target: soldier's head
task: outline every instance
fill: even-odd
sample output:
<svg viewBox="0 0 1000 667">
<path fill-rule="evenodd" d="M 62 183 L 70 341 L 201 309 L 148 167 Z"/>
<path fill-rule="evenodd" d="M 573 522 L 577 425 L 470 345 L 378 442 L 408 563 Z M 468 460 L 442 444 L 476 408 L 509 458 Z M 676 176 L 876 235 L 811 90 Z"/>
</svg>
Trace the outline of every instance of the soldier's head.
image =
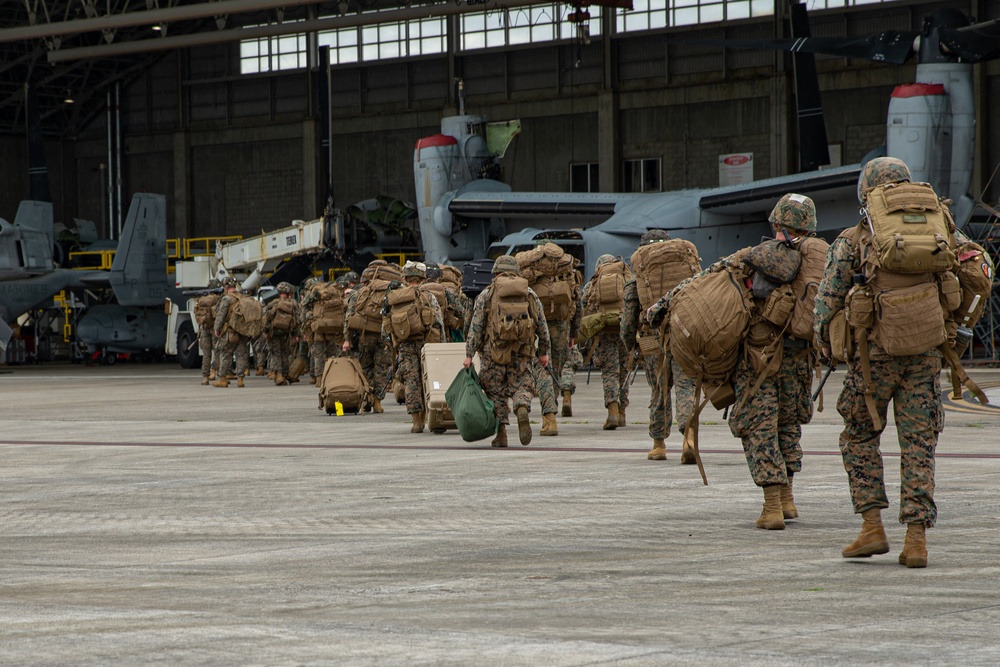
<svg viewBox="0 0 1000 667">
<path fill-rule="evenodd" d="M 654 243 L 665 241 L 671 239 L 667 231 L 658 229 L 649 229 L 640 237 L 640 246 L 648 245 Z"/>
<path fill-rule="evenodd" d="M 604 264 L 616 261 L 616 256 L 609 254 L 602 254 L 596 261 L 595 268 L 602 266 Z"/>
<path fill-rule="evenodd" d="M 356 285 L 359 279 L 358 274 L 352 270 L 346 273 L 343 277 L 345 281 L 347 287 L 352 287 Z"/>
<path fill-rule="evenodd" d="M 288 296 L 294 294 L 294 286 L 290 283 L 286 281 L 281 281 L 277 286 L 278 293 L 282 296 Z"/>
<path fill-rule="evenodd" d="M 500 255 L 495 261 L 492 270 L 492 274 L 511 273 L 519 276 L 521 272 L 517 261 L 513 256 L 507 255 Z"/>
<path fill-rule="evenodd" d="M 773 209 L 769 217 L 769 221 L 777 234 L 783 228 L 792 231 L 792 236 L 798 236 L 815 232 L 817 223 L 815 205 L 810 197 L 794 193 L 788 193 L 779 200 Z"/>
<path fill-rule="evenodd" d="M 430 283 L 438 280 L 443 276 L 443 272 L 439 265 L 435 262 L 426 262 L 426 278 Z"/>
<path fill-rule="evenodd" d="M 419 284 L 424 281 L 426 274 L 426 267 L 423 263 L 410 261 L 405 264 L 402 269 L 401 276 L 407 284 L 412 285 Z"/>
<path fill-rule="evenodd" d="M 858 178 L 857 192 L 859 203 L 864 203 L 868 193 L 874 188 L 880 185 L 909 181 L 911 177 L 908 167 L 901 159 L 889 157 L 879 157 L 871 160 L 864 165 Z"/>
<path fill-rule="evenodd" d="M 236 290 L 238 286 L 236 279 L 231 277 L 226 277 L 228 278 L 223 279 L 223 286 L 226 292 L 231 292 Z"/>
</svg>

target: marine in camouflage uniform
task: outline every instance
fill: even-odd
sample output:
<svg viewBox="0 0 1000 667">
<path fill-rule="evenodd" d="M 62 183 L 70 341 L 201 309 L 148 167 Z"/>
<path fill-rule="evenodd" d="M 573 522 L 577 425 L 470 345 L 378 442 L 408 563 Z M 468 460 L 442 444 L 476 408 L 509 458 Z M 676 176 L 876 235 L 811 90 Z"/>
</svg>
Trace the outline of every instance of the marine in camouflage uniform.
<svg viewBox="0 0 1000 667">
<path fill-rule="evenodd" d="M 251 342 L 257 376 L 263 376 L 267 375 L 268 359 L 268 350 L 267 337 L 262 333 L 256 337 Z"/>
<path fill-rule="evenodd" d="M 269 341 L 270 357 L 276 376 L 274 381 L 276 386 L 283 386 L 288 384 L 287 378 L 290 365 L 295 353 L 295 346 L 298 333 L 298 306 L 293 298 L 294 286 L 287 282 L 281 282 L 277 287 L 279 294 L 279 298 L 271 301 L 265 309 L 263 327 Z M 274 321 L 278 311 L 278 304 L 284 301 L 292 301 L 294 317 L 290 329 L 280 329 L 274 326 Z"/>
<path fill-rule="evenodd" d="M 467 298 L 453 287 L 452 285 L 441 280 L 443 273 L 439 265 L 434 262 L 427 262 L 425 266 L 426 282 L 442 284 L 446 295 L 446 303 L 438 305 L 454 316 L 461 328 L 449 330 L 443 342 L 459 342 L 464 341 L 465 323 L 467 319 L 466 306 Z"/>
<path fill-rule="evenodd" d="M 313 331 L 314 307 L 320 298 L 320 292 L 318 288 L 324 285 L 323 281 L 314 279 L 301 300 L 302 330 L 307 331 L 311 338 L 308 348 L 309 362 L 310 384 L 315 384 L 322 376 L 327 359 L 336 356 L 342 349 L 344 341 L 344 334 L 343 329 L 335 332 L 323 333 Z M 345 290 L 348 283 L 345 275 L 337 279 L 336 284 Z"/>
<path fill-rule="evenodd" d="M 582 287 L 578 287 L 576 295 L 574 313 L 567 325 L 567 334 L 568 338 L 566 348 L 559 351 L 561 362 L 551 364 L 555 371 L 560 374 L 559 388 L 563 399 L 562 417 L 572 417 L 572 397 L 576 389 L 575 375 L 577 369 L 583 365 L 583 358 L 576 343 L 582 321 L 583 313 Z M 578 283 L 582 281 L 582 275 L 577 269 L 576 276 Z"/>
<path fill-rule="evenodd" d="M 211 320 L 199 325 L 198 336 L 198 342 L 202 355 L 201 367 L 202 375 L 201 385 L 208 385 L 213 371 L 218 371 L 218 356 L 215 352 L 216 346 L 216 340 L 213 329 L 215 309 L 218 307 L 218 297 L 211 307 Z M 213 289 L 218 288 L 218 282 L 214 279 L 209 282 L 208 288 Z"/>
<path fill-rule="evenodd" d="M 857 356 L 850 362 L 837 408 L 845 423 L 839 444 L 848 478 L 854 511 L 863 517 L 862 529 L 856 540 L 842 550 L 843 558 L 866 557 L 889 552 L 889 544 L 881 520 L 881 510 L 889 507 L 885 488 L 880 439 L 886 424 L 888 402 L 892 401 L 901 457 L 899 522 L 907 525 L 904 547 L 897 560 L 908 567 L 927 567 L 926 530 L 936 523 L 937 510 L 934 498 L 935 450 L 944 422 L 939 375 L 943 363 L 937 348 L 919 355 L 889 356 L 875 342 L 869 342 L 871 384 L 875 406 L 882 423 L 881 428 L 876 427 L 865 403 L 865 382 L 860 360 Z M 816 343 L 827 355 L 830 347 L 829 323 L 844 306 L 845 298 L 852 285 L 853 276 L 861 271 L 860 255 L 849 229 L 831 244 L 824 277 L 817 293 L 814 324 Z M 909 181 L 910 173 L 905 164 L 896 158 L 876 158 L 865 164 L 858 182 L 858 199 L 863 205 L 870 190 L 881 184 Z"/>
<path fill-rule="evenodd" d="M 356 289 L 348 293 L 345 307 L 344 340 L 342 347 L 343 352 L 354 351 L 373 392 L 373 412 L 382 414 L 384 410 L 381 403 L 385 396 L 388 378 L 394 363 L 394 356 L 390 339 L 384 338 L 382 332 L 351 331 L 348 326 L 349 317 L 354 314 L 360 290 Z M 368 268 L 385 264 L 385 260 L 374 260 Z M 368 283 L 367 270 L 361 276 L 362 287 Z"/>
<path fill-rule="evenodd" d="M 508 400 L 512 400 L 518 424 L 519 439 L 522 445 L 530 444 L 532 434 L 528 418 L 534 387 L 532 361 L 536 356 L 524 356 L 515 351 L 508 364 L 500 364 L 493 360 L 490 340 L 487 334 L 490 324 L 489 306 L 497 275 L 520 275 L 520 269 L 515 259 L 507 254 L 495 259 L 493 268 L 494 280 L 475 300 L 466 346 L 465 368 L 469 368 L 476 353 L 480 353 L 482 366 L 479 376 L 484 393 L 494 404 L 499 425 L 497 434 L 491 444 L 495 447 L 507 447 L 506 427 L 509 423 L 509 407 Z M 527 299 L 532 300 L 536 315 L 535 330 L 537 362 L 544 367 L 549 363 L 548 353 L 550 345 L 542 306 L 536 294 L 529 287 Z M 534 347 L 535 340 L 525 342 Z"/>
<path fill-rule="evenodd" d="M 568 390 L 570 394 L 575 393 L 576 386 L 575 381 L 577 370 L 583 366 L 584 361 L 580 345 L 575 345 L 569 351 L 567 358 L 562 367 L 560 378 L 560 384 L 564 392 Z M 567 414 L 566 405 L 564 401 L 564 407 L 563 416 L 572 416 L 571 412 Z"/>
<path fill-rule="evenodd" d="M 426 416 L 421 361 L 421 351 L 425 342 L 439 342 L 444 340 L 444 321 L 443 314 L 436 298 L 432 294 L 420 292 L 418 297 L 425 299 L 433 311 L 433 322 L 430 330 L 424 337 L 399 341 L 392 339 L 398 362 L 397 372 L 403 385 L 406 399 L 407 413 L 411 415 L 412 422 L 411 433 L 422 433 Z M 409 286 L 417 286 L 425 280 L 425 264 L 410 262 L 402 268 L 402 277 Z M 388 294 L 394 289 L 391 285 L 386 294 L 385 313 L 389 314 Z M 384 335 L 389 336 L 388 317 L 383 322 Z"/>
<path fill-rule="evenodd" d="M 669 356 L 665 360 L 662 350 L 660 354 L 642 356 L 642 362 L 645 376 L 651 390 L 648 433 L 653 442 L 653 447 L 647 454 L 648 460 L 666 460 L 666 450 L 664 441 L 670 434 L 672 419 L 671 385 L 676 396 L 676 417 L 680 434 L 685 434 L 688 421 L 694 409 L 694 395 L 697 381 L 684 374 L 676 360 Z M 639 295 L 636 279 L 625 284 L 621 322 L 621 337 L 629 358 L 633 357 L 638 334 L 651 335 L 655 332 L 642 317 Z M 670 238 L 664 230 L 649 230 L 640 238 L 640 246 L 664 241 Z M 696 462 L 692 444 L 685 435 L 682 447 L 681 464 L 692 464 Z M 669 364 L 669 368 L 663 369 L 664 360 Z"/>
<path fill-rule="evenodd" d="M 629 389 L 628 378 L 629 372 L 628 355 L 620 334 L 620 330 L 616 328 L 610 331 L 602 330 L 594 336 L 591 345 L 595 346 L 592 355 L 594 366 L 600 369 L 604 403 L 609 412 L 603 428 L 609 430 L 625 426 L 625 413 L 629 403 Z M 595 265 L 595 269 L 606 263 L 616 261 L 615 257 L 609 254 L 599 256 Z M 585 304 L 588 300 L 591 288 L 596 284 L 593 279 L 584 287 L 582 299 Z"/>
<path fill-rule="evenodd" d="M 221 297 L 217 307 L 215 316 L 214 333 L 219 342 L 217 348 L 219 359 L 217 379 L 212 386 L 221 387 L 228 387 L 230 374 L 233 368 L 233 360 L 235 355 L 235 375 L 238 387 L 244 387 L 244 375 L 249 363 L 248 342 L 247 338 L 228 327 L 229 310 L 238 299 L 236 292 L 237 287 L 236 280 L 227 277 L 225 284 L 225 294 Z"/>
<path fill-rule="evenodd" d="M 324 282 L 319 278 L 313 277 L 306 280 L 299 304 L 299 331 L 300 339 L 305 345 L 306 364 L 310 377 L 310 384 L 316 384 L 321 376 L 323 370 L 322 365 L 317 372 L 313 362 L 317 346 L 315 335 L 311 326 L 312 310 L 305 305 L 311 294 L 315 300 L 314 287 Z M 296 346 L 293 357 L 299 355 L 298 345 Z"/>
</svg>

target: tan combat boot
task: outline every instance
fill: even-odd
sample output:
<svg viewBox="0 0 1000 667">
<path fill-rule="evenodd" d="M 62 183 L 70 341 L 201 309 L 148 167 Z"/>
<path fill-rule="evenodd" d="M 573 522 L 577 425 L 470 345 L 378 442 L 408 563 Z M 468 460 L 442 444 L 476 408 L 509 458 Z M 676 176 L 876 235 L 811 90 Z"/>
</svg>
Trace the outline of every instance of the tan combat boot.
<svg viewBox="0 0 1000 667">
<path fill-rule="evenodd" d="M 783 530 L 785 527 L 780 497 L 780 485 L 772 485 L 763 487 L 764 499 L 761 516 L 756 520 L 756 526 L 761 529 L 772 530 Z"/>
<path fill-rule="evenodd" d="M 693 437 L 685 433 L 682 447 L 681 464 L 688 465 L 696 464 L 697 462 Z"/>
<path fill-rule="evenodd" d="M 288 382 L 284 375 L 281 373 L 276 373 L 274 382 L 276 386 L 287 386 Z"/>
<path fill-rule="evenodd" d="M 381 414 L 384 412 L 380 399 L 376 398 L 375 397 L 372 409 L 374 413 Z"/>
<path fill-rule="evenodd" d="M 507 447 L 508 444 L 506 430 L 506 425 L 500 422 L 495 438 L 491 442 L 491 446 L 499 448 Z"/>
<path fill-rule="evenodd" d="M 211 369 L 210 371 L 209 378 L 210 381 L 214 381 L 217 377 L 217 373 L 215 369 Z"/>
<path fill-rule="evenodd" d="M 862 528 L 857 538 L 849 545 L 842 550 L 842 557 L 847 558 L 869 557 L 873 555 L 889 553 L 889 546 L 880 517 L 881 508 L 872 508 L 862 512 L 863 523 Z"/>
<path fill-rule="evenodd" d="M 209 376 L 202 376 L 201 383 L 201 385 L 208 385 L 209 383 Z"/>
<path fill-rule="evenodd" d="M 665 443 L 662 438 L 653 438 L 653 447 L 647 454 L 647 460 L 665 460 L 667 455 L 666 450 Z"/>
<path fill-rule="evenodd" d="M 785 519 L 797 519 L 799 515 L 796 507 L 794 501 L 792 488 L 793 484 L 793 477 L 788 475 L 788 485 L 780 485 L 781 492 L 780 496 L 783 515 Z"/>
<path fill-rule="evenodd" d="M 221 377 L 211 384 L 213 386 L 218 387 L 225 388 L 229 386 L 229 381 L 225 377 Z"/>
<path fill-rule="evenodd" d="M 908 523 L 905 537 L 903 550 L 899 553 L 898 562 L 909 568 L 923 568 L 927 567 L 928 561 L 928 556 L 926 548 L 926 526 L 922 523 Z"/>
<path fill-rule="evenodd" d="M 257 366 L 255 375 L 258 376 L 266 376 L 267 372 L 263 366 Z"/>
<path fill-rule="evenodd" d="M 245 387 L 244 381 L 244 377 L 245 376 L 241 375 L 238 378 L 237 383 L 237 387 L 241 388 Z"/>
<path fill-rule="evenodd" d="M 618 402 L 611 402 L 608 406 L 608 415 L 603 426 L 603 430 L 613 430 L 617 428 L 619 423 L 619 417 Z"/>
<path fill-rule="evenodd" d="M 244 371 L 242 375 L 245 376 L 249 376 L 250 374 L 250 370 L 248 366 Z"/>
<path fill-rule="evenodd" d="M 572 417 L 572 392 L 569 390 L 563 390 L 563 396 L 562 417 Z"/>
<path fill-rule="evenodd" d="M 411 413 L 412 425 L 411 429 L 411 433 L 423 433 L 423 413 L 415 412 L 416 413 Z"/>
<path fill-rule="evenodd" d="M 620 407 L 618 417 L 618 427 L 623 429 L 626 425 L 626 416 L 625 409 Z"/>
<path fill-rule="evenodd" d="M 267 377 L 272 380 L 275 380 L 278 374 L 274 371 L 269 371 Z"/>
<path fill-rule="evenodd" d="M 555 413 L 543 414 L 542 427 L 540 431 L 540 436 L 554 436 L 558 435 L 558 427 Z"/>
<path fill-rule="evenodd" d="M 532 432 L 529 421 L 528 409 L 522 406 L 517 408 L 516 413 L 518 425 L 518 431 L 520 443 L 525 446 L 531 443 L 532 436 Z"/>
</svg>

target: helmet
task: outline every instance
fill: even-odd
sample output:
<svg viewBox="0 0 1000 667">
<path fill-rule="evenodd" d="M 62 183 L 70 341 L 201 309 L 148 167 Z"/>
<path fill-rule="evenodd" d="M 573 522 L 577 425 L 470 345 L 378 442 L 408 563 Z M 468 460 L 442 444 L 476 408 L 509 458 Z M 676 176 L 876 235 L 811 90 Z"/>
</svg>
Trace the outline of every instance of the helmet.
<svg viewBox="0 0 1000 667">
<path fill-rule="evenodd" d="M 509 255 L 503 255 L 496 258 L 491 272 L 495 274 L 502 273 L 513 273 L 520 276 L 520 268 L 515 258 Z"/>
<path fill-rule="evenodd" d="M 773 209 L 769 217 L 769 222 L 773 225 L 778 225 L 810 233 L 815 232 L 817 223 L 816 218 L 816 211 L 814 203 L 808 196 L 792 193 L 788 193 L 781 198 Z"/>
<path fill-rule="evenodd" d="M 650 244 L 654 242 L 665 241 L 671 239 L 667 231 L 658 229 L 649 229 L 640 237 L 640 246 Z"/>
<path fill-rule="evenodd" d="M 214 279 L 210 279 L 207 286 L 209 289 L 213 289 L 217 288 L 221 286 L 220 280 L 212 278 Z"/>
<path fill-rule="evenodd" d="M 603 254 L 597 258 L 595 268 L 607 263 L 612 262 L 616 260 L 616 256 L 609 254 Z"/>
<path fill-rule="evenodd" d="M 359 279 L 358 274 L 352 270 L 348 272 L 342 276 L 346 282 L 352 282 L 357 283 Z"/>
<path fill-rule="evenodd" d="M 238 283 L 235 278 L 231 277 L 227 277 L 222 280 L 222 284 L 224 288 L 233 287 L 238 287 Z"/>
<path fill-rule="evenodd" d="M 443 274 L 442 270 L 439 265 L 435 262 L 426 262 L 426 278 L 430 280 L 435 280 L 441 278 Z"/>
<path fill-rule="evenodd" d="M 768 240 L 751 249 L 744 260 L 754 271 L 772 283 L 779 284 L 786 284 L 794 280 L 799 271 L 802 259 L 801 253 L 794 249 L 784 242 L 775 240 Z"/>
<path fill-rule="evenodd" d="M 876 186 L 885 184 L 911 180 L 911 175 L 909 169 L 903 161 L 897 158 L 887 157 L 877 157 L 866 163 L 862 170 L 858 180 L 857 191 L 859 203 L 864 203 L 868 192 Z"/>
<path fill-rule="evenodd" d="M 293 294 L 295 290 L 294 286 L 290 283 L 286 281 L 281 281 L 277 286 L 278 293 Z"/>
<path fill-rule="evenodd" d="M 408 262 L 402 269 L 401 276 L 404 278 L 415 277 L 424 278 L 426 274 L 426 268 L 423 263 L 415 262 Z"/>
</svg>

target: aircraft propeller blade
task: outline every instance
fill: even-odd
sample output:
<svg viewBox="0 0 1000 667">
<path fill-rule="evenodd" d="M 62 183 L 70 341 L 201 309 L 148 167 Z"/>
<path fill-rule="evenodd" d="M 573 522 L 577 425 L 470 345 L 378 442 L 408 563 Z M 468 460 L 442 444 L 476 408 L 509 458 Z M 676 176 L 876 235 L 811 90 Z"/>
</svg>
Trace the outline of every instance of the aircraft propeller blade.
<svg viewBox="0 0 1000 667">
<path fill-rule="evenodd" d="M 947 28 L 943 27 L 939 29 L 939 36 L 942 49 L 952 53 L 968 63 L 977 63 L 988 60 L 1000 58 L 1000 18 L 990 21 L 957 28 Z"/>
<path fill-rule="evenodd" d="M 915 54 L 913 43 L 920 33 L 914 32 L 887 31 L 875 36 L 852 38 L 820 37 L 804 37 L 797 39 L 752 40 L 730 39 L 700 39 L 684 40 L 688 43 L 716 46 L 768 50 L 780 50 L 796 53 L 823 54 L 898 64 L 903 64 Z"/>
</svg>

